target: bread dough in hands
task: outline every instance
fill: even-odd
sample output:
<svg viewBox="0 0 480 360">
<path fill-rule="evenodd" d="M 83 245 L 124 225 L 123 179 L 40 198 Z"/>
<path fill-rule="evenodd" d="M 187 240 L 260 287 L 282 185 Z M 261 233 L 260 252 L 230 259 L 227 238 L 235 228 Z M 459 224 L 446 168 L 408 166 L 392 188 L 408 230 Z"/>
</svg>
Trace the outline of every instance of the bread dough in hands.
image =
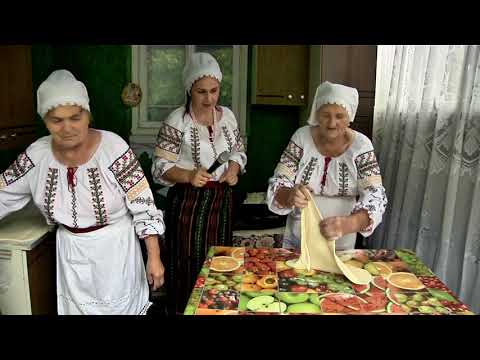
<svg viewBox="0 0 480 360">
<path fill-rule="evenodd" d="M 301 216 L 301 254 L 299 259 L 287 262 L 287 265 L 297 269 L 305 269 L 309 271 L 312 269 L 339 274 L 343 274 L 351 282 L 358 285 L 365 285 L 371 282 L 372 278 L 371 274 L 366 270 L 357 268 L 344 263 L 338 258 L 335 252 L 335 240 L 327 240 L 321 233 L 319 224 L 323 218 L 311 195 L 309 194 L 310 199 L 306 208 L 302 209 Z"/>
</svg>

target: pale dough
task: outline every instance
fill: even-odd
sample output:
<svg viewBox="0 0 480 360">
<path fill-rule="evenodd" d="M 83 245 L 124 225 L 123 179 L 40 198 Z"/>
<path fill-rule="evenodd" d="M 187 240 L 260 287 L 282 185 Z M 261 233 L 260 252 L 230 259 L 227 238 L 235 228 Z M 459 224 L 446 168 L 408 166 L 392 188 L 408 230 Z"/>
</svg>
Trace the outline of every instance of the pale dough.
<svg viewBox="0 0 480 360">
<path fill-rule="evenodd" d="M 289 265 L 297 269 L 306 269 L 310 271 L 312 269 L 345 275 L 352 283 L 360 285 L 365 285 L 371 282 L 372 278 L 370 273 L 366 270 L 357 268 L 344 263 L 338 258 L 335 252 L 335 240 L 328 240 L 321 234 L 319 224 L 323 218 L 315 203 L 314 199 L 309 195 L 310 199 L 306 208 L 302 209 L 301 216 L 301 254 L 299 259 L 295 262 L 291 261 Z"/>
</svg>

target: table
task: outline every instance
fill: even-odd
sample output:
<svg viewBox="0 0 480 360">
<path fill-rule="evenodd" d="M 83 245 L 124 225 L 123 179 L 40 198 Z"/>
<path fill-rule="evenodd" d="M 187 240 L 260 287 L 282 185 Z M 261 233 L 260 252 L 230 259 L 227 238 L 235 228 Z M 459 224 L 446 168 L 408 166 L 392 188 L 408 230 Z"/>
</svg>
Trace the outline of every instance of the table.
<svg viewBox="0 0 480 360">
<path fill-rule="evenodd" d="M 311 315 L 317 314 L 378 315 L 473 315 L 469 308 L 458 299 L 413 252 L 405 249 L 395 250 L 353 250 L 336 253 L 345 263 L 366 269 L 372 274 L 372 282 L 368 285 L 354 285 L 342 275 L 316 271 L 296 270 L 288 266 L 285 262 L 299 257 L 298 253 L 279 248 L 217 247 L 211 247 L 184 312 L 185 315 Z"/>
</svg>

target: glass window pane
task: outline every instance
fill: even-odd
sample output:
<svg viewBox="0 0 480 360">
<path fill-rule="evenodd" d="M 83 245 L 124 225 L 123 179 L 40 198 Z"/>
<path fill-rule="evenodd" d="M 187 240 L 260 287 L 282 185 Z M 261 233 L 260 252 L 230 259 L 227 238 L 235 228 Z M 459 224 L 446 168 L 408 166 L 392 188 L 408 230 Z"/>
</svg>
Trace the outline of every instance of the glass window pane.
<svg viewBox="0 0 480 360">
<path fill-rule="evenodd" d="M 231 108 L 232 104 L 232 97 L 233 75 L 233 45 L 198 45 L 194 48 L 196 52 L 206 52 L 212 54 L 218 62 L 220 66 L 223 76 L 221 90 L 221 96 L 219 102 L 221 105 L 226 106 Z"/>
<path fill-rule="evenodd" d="M 148 117 L 148 121 L 153 122 L 160 122 L 164 121 L 171 112 L 177 108 L 178 107 L 157 107 L 150 106 L 147 110 Z"/>
<path fill-rule="evenodd" d="M 168 106 L 172 107 L 179 106 L 184 103 L 185 97 L 182 79 L 182 73 L 185 62 L 185 45 L 156 45 L 154 46 L 147 46 L 148 86 L 148 106 Z"/>
</svg>

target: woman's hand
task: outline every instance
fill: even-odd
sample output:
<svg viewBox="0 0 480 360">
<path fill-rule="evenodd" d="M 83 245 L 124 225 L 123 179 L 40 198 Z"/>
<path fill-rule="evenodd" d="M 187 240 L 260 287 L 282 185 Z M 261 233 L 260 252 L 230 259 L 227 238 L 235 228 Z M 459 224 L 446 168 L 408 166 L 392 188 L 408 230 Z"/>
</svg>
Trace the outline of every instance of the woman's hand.
<svg viewBox="0 0 480 360">
<path fill-rule="evenodd" d="M 349 232 L 350 225 L 349 222 L 349 218 L 344 216 L 336 216 L 330 217 L 325 219 L 320 222 L 320 230 L 322 234 L 326 239 L 331 240 L 335 240 L 341 237 Z"/>
<path fill-rule="evenodd" d="M 320 222 L 320 230 L 324 237 L 330 240 L 335 240 L 347 234 L 354 233 L 361 231 L 370 224 L 368 213 L 366 210 L 363 209 L 348 216 L 336 216 L 327 218 Z"/>
<path fill-rule="evenodd" d="M 144 239 L 147 250 L 147 258 L 146 273 L 148 282 L 152 287 L 154 291 L 161 287 L 164 283 L 164 274 L 165 270 L 161 260 L 160 253 L 159 239 L 157 235 L 149 235 Z"/>
<path fill-rule="evenodd" d="M 159 256 L 149 256 L 148 257 L 146 269 L 147 279 L 150 286 L 151 284 L 153 291 L 158 289 L 163 286 L 164 282 L 164 274 L 165 270 L 161 260 Z"/>
<path fill-rule="evenodd" d="M 309 194 L 313 191 L 308 185 L 305 185 L 297 184 L 290 190 L 287 202 L 289 207 L 293 207 L 293 206 L 297 207 L 301 209 L 306 207 L 310 198 Z"/>
<path fill-rule="evenodd" d="M 191 171 L 189 179 L 190 184 L 194 186 L 195 187 L 201 187 L 205 186 L 208 181 L 212 178 L 212 175 L 208 173 L 206 168 L 201 168 Z"/>
<path fill-rule="evenodd" d="M 220 177 L 219 182 L 219 183 L 226 182 L 228 185 L 233 186 L 237 184 L 238 182 L 238 178 L 237 174 L 234 173 L 229 171 L 227 171 Z"/>
<path fill-rule="evenodd" d="M 230 161 L 229 166 L 228 168 L 220 178 L 218 183 L 227 182 L 228 185 L 233 186 L 237 184 L 238 182 L 238 174 L 240 170 L 240 168 L 239 164 L 233 161 Z"/>
</svg>

